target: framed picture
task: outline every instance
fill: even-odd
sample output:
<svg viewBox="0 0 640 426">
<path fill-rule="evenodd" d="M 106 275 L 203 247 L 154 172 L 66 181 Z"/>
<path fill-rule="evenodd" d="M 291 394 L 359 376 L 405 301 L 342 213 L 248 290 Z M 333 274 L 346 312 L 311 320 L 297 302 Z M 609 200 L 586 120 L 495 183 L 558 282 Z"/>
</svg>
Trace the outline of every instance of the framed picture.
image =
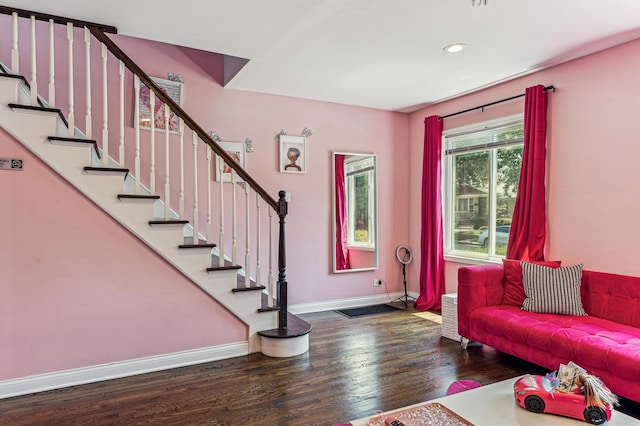
<svg viewBox="0 0 640 426">
<path fill-rule="evenodd" d="M 306 173 L 306 137 L 298 136 L 279 135 L 280 151 L 279 160 L 280 168 L 280 172 L 289 173 Z"/>
<path fill-rule="evenodd" d="M 227 142 L 219 142 L 219 145 L 244 169 L 246 169 L 245 143 Z M 216 163 L 215 161 L 216 172 L 215 177 L 218 182 L 222 179 L 223 182 L 232 182 L 232 169 L 225 163 L 221 168 L 222 158 L 216 154 Z M 243 182 L 245 181 L 236 174 L 236 182 Z"/>
<path fill-rule="evenodd" d="M 170 131 L 174 133 L 178 133 L 179 123 L 179 118 L 171 111 L 169 111 L 170 116 L 166 119 L 164 104 L 156 95 L 154 105 L 154 113 L 151 112 L 151 92 L 149 88 L 141 82 L 139 97 L 139 115 L 137 118 L 141 129 L 151 129 L 151 120 L 154 120 L 156 130 L 165 131 L 167 123 Z M 151 77 L 152 79 L 161 89 L 165 93 L 181 107 L 182 98 L 182 83 L 178 81 L 174 81 Z"/>
</svg>

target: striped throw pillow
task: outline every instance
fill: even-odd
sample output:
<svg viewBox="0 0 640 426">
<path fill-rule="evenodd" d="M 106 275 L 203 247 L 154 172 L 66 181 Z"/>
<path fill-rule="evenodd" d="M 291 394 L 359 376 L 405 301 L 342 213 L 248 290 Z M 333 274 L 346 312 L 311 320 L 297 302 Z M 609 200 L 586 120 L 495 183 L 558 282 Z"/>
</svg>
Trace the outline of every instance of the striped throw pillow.
<svg viewBox="0 0 640 426">
<path fill-rule="evenodd" d="M 588 316 L 582 305 L 580 290 L 582 274 L 582 264 L 565 267 L 553 268 L 533 264 L 525 262 L 521 262 L 523 274 L 523 286 L 526 297 L 523 303 L 522 309 L 533 312 L 583 316 Z"/>
</svg>

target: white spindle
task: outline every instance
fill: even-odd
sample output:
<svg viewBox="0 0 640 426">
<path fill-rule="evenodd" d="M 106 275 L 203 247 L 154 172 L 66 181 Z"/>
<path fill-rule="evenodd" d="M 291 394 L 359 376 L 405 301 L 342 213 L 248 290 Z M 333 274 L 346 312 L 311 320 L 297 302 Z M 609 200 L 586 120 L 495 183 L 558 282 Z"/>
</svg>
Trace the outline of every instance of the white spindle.
<svg viewBox="0 0 640 426">
<path fill-rule="evenodd" d="M 90 45 L 91 36 L 88 28 L 86 26 L 84 29 L 85 57 L 85 74 L 86 72 L 85 81 L 86 108 L 85 117 L 85 134 L 87 138 L 92 138 L 92 116 L 91 105 L 92 101 L 91 90 L 91 68 Z M 106 158 L 106 153 L 104 153 L 103 159 Z"/>
<path fill-rule="evenodd" d="M 232 222 L 232 235 L 231 260 L 233 265 L 236 266 L 237 264 L 237 204 L 236 199 L 237 201 L 236 193 L 237 175 L 235 170 L 231 168 L 231 183 L 232 205 L 232 210 L 231 214 Z"/>
<path fill-rule="evenodd" d="M 196 133 L 192 130 L 193 165 L 193 204 L 193 243 L 197 245 L 199 238 L 199 217 L 198 194 L 198 138 Z M 211 242 L 207 239 L 207 243 Z"/>
<path fill-rule="evenodd" d="M 69 137 L 73 137 L 75 133 L 74 97 L 74 86 L 73 55 L 74 55 L 73 48 L 73 30 L 74 28 L 72 23 L 67 23 L 68 58 L 68 75 L 69 111 L 67 119 L 68 119 L 68 133 Z"/>
<path fill-rule="evenodd" d="M 19 74 L 19 61 L 18 38 L 18 15 L 15 11 L 12 15 L 12 40 L 11 63 L 11 69 L 14 74 Z"/>
<path fill-rule="evenodd" d="M 163 111 L 164 115 L 165 145 L 165 167 L 164 190 L 165 203 L 164 208 L 164 216 L 167 221 L 170 217 L 170 162 L 169 125 L 168 121 L 170 110 L 169 105 L 165 103 Z"/>
<path fill-rule="evenodd" d="M 120 94 L 119 99 L 119 157 L 118 162 L 120 167 L 123 168 L 125 167 L 125 146 L 124 131 L 125 127 L 124 120 L 124 99 L 125 95 L 124 90 L 125 67 L 123 62 L 119 60 L 119 90 Z M 136 122 L 137 120 L 137 114 L 136 116 Z"/>
<path fill-rule="evenodd" d="M 245 192 L 245 268 L 245 286 L 248 287 L 250 286 L 250 272 L 251 268 L 250 259 L 250 214 L 249 191 L 249 185 L 245 182 L 244 188 Z"/>
<path fill-rule="evenodd" d="M 273 220 L 274 212 L 272 208 L 269 208 L 269 245 L 268 243 L 269 251 L 268 284 L 267 290 L 268 300 L 268 306 L 272 306 L 275 293 L 275 283 L 273 271 L 274 270 L 273 259 Z"/>
<path fill-rule="evenodd" d="M 184 195 L 184 188 L 185 184 L 184 179 L 184 120 L 180 120 L 179 129 L 179 146 L 180 152 L 179 156 L 180 166 L 180 178 L 179 201 L 179 215 L 182 220 L 185 216 Z"/>
<path fill-rule="evenodd" d="M 224 178 L 223 174 L 226 163 L 220 157 L 216 156 L 217 160 L 220 177 L 219 184 L 219 203 L 220 211 L 219 218 L 220 222 L 219 231 L 219 241 L 218 245 L 219 251 L 219 265 L 220 267 L 224 266 L 225 247 L 224 240 L 224 190 L 223 192 L 224 184 Z"/>
<path fill-rule="evenodd" d="M 261 237 L 260 233 L 261 209 L 260 201 L 260 197 L 256 192 L 256 275 L 255 273 L 256 278 L 255 280 L 257 286 L 261 285 L 261 271 L 260 248 Z"/>
<path fill-rule="evenodd" d="M 36 106 L 38 103 L 37 73 L 37 65 L 36 42 L 36 23 L 35 16 L 31 15 L 31 50 L 30 54 L 31 72 L 30 91 L 31 105 Z"/>
<path fill-rule="evenodd" d="M 103 103 L 102 107 L 103 111 L 102 136 L 102 155 L 103 166 L 106 167 L 109 165 L 109 148 L 108 125 L 108 94 L 107 71 L 107 65 L 108 51 L 106 45 L 102 43 L 102 66 L 103 82 L 102 86 L 103 90 Z"/>
<path fill-rule="evenodd" d="M 212 226 L 211 222 L 212 212 L 211 181 L 211 171 L 212 169 L 211 165 L 212 155 L 211 147 L 207 145 L 206 150 L 206 157 L 207 179 L 207 200 L 206 231 L 206 236 L 207 242 L 212 241 Z"/>
<path fill-rule="evenodd" d="M 156 184 L 155 183 L 155 105 L 156 99 L 155 94 L 149 87 L 150 99 L 150 130 L 151 128 L 150 137 L 150 190 L 151 194 L 156 194 L 155 188 Z"/>
<path fill-rule="evenodd" d="M 48 99 L 48 103 L 49 107 L 55 107 L 55 53 L 54 32 L 55 24 L 52 18 L 49 21 L 49 70 Z"/>
<path fill-rule="evenodd" d="M 135 194 L 140 194 L 140 188 L 141 184 L 140 179 L 140 165 L 141 161 L 140 150 L 140 121 L 139 123 L 140 115 L 139 105 L 140 95 L 140 80 L 138 76 L 134 74 L 134 118 L 135 140 L 134 172 L 135 174 Z"/>
</svg>

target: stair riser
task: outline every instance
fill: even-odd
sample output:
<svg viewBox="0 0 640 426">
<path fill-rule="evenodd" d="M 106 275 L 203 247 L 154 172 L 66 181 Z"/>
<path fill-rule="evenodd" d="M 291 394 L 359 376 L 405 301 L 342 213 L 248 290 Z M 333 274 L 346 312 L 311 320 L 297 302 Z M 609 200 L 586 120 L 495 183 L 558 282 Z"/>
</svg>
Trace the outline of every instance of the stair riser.
<svg viewBox="0 0 640 426">
<path fill-rule="evenodd" d="M 305 334 L 305 335 L 293 338 L 279 339 L 266 338 L 260 335 L 262 352 L 263 353 L 268 356 L 275 357 L 290 357 L 300 355 L 308 351 L 309 345 L 309 334 Z"/>
<path fill-rule="evenodd" d="M 14 79 L 4 78 L 0 77 L 0 98 L 3 105 L 5 104 L 17 102 L 18 98 L 18 86 Z"/>
</svg>

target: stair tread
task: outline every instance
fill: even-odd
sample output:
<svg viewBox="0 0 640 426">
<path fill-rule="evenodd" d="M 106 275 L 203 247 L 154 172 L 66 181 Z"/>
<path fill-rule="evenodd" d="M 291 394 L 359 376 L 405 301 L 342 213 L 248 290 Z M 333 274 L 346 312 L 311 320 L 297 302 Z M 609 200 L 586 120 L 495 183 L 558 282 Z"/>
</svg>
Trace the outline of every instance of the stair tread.
<svg viewBox="0 0 640 426">
<path fill-rule="evenodd" d="M 20 80 L 26 84 L 26 85 L 30 85 L 29 84 L 27 80 L 24 76 L 7 72 L 1 64 L 0 65 L 1 76 L 4 77 L 16 79 Z"/>
<path fill-rule="evenodd" d="M 95 171 L 103 172 L 124 173 L 125 175 L 129 173 L 129 168 L 105 167 L 87 166 L 83 169 L 88 172 Z"/>
<path fill-rule="evenodd" d="M 95 170 L 114 171 L 124 171 L 129 172 L 128 168 L 111 167 L 95 166 L 85 166 L 84 169 L 87 170 Z"/>
<path fill-rule="evenodd" d="M 184 249 L 208 248 L 212 248 L 216 247 L 216 244 L 212 243 L 198 243 L 194 244 L 190 243 L 192 244 L 183 244 L 179 245 L 179 248 Z"/>
<path fill-rule="evenodd" d="M 147 223 L 154 225 L 159 225 L 168 224 L 166 225 L 175 224 L 188 224 L 189 222 L 188 220 L 174 219 L 159 219 L 155 220 L 151 220 Z"/>
<path fill-rule="evenodd" d="M 288 312 L 287 315 L 287 327 L 271 329 L 269 330 L 258 331 L 258 335 L 271 338 L 290 338 L 299 337 L 307 334 L 312 331 L 312 326 L 308 323 L 295 315 Z"/>
<path fill-rule="evenodd" d="M 234 288 L 233 287 L 232 292 L 236 293 L 237 292 L 259 291 L 261 291 L 265 289 L 265 287 L 261 285 L 257 286 L 247 287 L 240 287 Z"/>
<path fill-rule="evenodd" d="M 8 106 L 13 109 L 21 109 L 37 111 L 56 113 L 62 116 L 62 112 L 59 108 L 55 108 L 42 106 L 27 105 L 14 103 L 9 103 Z M 65 118 L 65 122 L 66 124 L 66 120 Z"/>
<path fill-rule="evenodd" d="M 223 270 L 234 270 L 241 269 L 241 266 L 239 265 L 224 265 L 226 266 L 222 266 L 208 267 L 206 270 L 209 272 L 211 272 Z"/>
<path fill-rule="evenodd" d="M 155 195 L 135 194 L 119 194 L 118 193 L 117 198 L 122 199 L 151 199 L 155 200 L 160 199 L 160 195 Z"/>
<path fill-rule="evenodd" d="M 59 108 L 55 108 L 42 106 L 42 103 L 40 99 L 38 99 L 40 106 L 26 105 L 14 103 L 9 103 L 8 106 L 12 109 L 21 109 L 35 111 L 48 112 L 57 114 L 67 128 L 69 127 L 69 123 L 63 113 Z"/>
<path fill-rule="evenodd" d="M 98 142 L 97 141 L 93 139 L 83 138 L 72 137 L 56 136 L 48 136 L 47 140 L 48 139 L 51 140 L 64 141 L 82 143 L 90 143 L 94 144 Z"/>
<path fill-rule="evenodd" d="M 101 160 L 102 156 L 98 148 L 97 141 L 92 139 L 81 138 L 69 137 L 53 136 L 49 136 L 47 139 L 53 143 L 58 142 L 64 142 L 71 146 L 75 144 L 81 145 L 82 144 L 87 144 L 92 145 L 97 156 Z"/>
</svg>

